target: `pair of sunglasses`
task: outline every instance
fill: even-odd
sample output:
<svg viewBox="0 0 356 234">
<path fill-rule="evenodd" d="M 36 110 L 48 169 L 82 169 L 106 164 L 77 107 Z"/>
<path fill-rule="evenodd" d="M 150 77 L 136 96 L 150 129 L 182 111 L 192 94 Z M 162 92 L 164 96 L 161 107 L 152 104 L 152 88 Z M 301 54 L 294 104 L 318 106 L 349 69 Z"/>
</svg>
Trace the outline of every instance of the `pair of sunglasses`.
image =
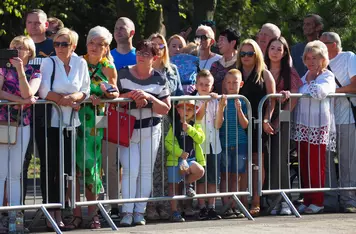
<svg viewBox="0 0 356 234">
<path fill-rule="evenodd" d="M 153 43 L 153 45 L 159 49 L 160 50 L 161 50 L 165 49 L 165 45 L 163 44 L 159 44 Z"/>
<path fill-rule="evenodd" d="M 53 42 L 53 46 L 56 48 L 61 47 L 66 48 L 70 46 L 71 44 L 72 43 L 64 42 Z"/>
<path fill-rule="evenodd" d="M 56 31 L 49 31 L 49 30 L 45 32 L 46 36 L 49 37 L 57 33 Z"/>
<path fill-rule="evenodd" d="M 252 57 L 256 54 L 255 53 L 254 51 L 242 52 L 244 51 L 240 52 L 240 57 L 246 57 L 244 56 Z"/>
<path fill-rule="evenodd" d="M 196 35 L 195 38 L 196 39 L 194 40 L 199 39 L 202 41 L 207 41 L 205 40 L 210 39 L 210 37 L 206 35 Z"/>
</svg>

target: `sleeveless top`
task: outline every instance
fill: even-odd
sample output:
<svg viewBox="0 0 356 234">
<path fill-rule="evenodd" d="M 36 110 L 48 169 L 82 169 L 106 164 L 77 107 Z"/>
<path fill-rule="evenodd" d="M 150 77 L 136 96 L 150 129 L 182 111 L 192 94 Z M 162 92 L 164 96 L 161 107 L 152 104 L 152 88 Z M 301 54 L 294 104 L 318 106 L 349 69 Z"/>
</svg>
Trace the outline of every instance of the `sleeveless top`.
<svg viewBox="0 0 356 234">
<path fill-rule="evenodd" d="M 240 90 L 240 94 L 246 97 L 250 102 L 252 110 L 252 117 L 257 119 L 258 117 L 258 106 L 260 101 L 267 93 L 266 86 L 264 81 L 261 81 L 257 82 L 257 74 L 255 70 L 255 68 L 251 73 L 247 79 L 243 78 L 244 84 L 242 88 Z M 243 70 L 241 66 L 240 70 L 243 75 Z"/>
</svg>

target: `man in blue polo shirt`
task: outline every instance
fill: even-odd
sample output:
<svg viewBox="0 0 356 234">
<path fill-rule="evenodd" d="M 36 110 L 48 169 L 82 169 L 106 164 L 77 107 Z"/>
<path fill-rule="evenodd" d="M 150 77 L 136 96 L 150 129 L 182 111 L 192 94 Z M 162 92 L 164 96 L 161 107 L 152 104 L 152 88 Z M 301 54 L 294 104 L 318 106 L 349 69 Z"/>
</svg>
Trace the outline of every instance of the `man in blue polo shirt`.
<svg viewBox="0 0 356 234">
<path fill-rule="evenodd" d="M 132 20 L 126 17 L 122 17 L 117 20 L 115 25 L 114 32 L 114 37 L 117 44 L 117 48 L 110 51 L 112 56 L 113 56 L 115 65 L 117 70 L 120 70 L 122 67 L 136 64 L 136 48 L 133 47 L 132 42 L 133 37 L 135 33 L 135 26 Z"/>
</svg>

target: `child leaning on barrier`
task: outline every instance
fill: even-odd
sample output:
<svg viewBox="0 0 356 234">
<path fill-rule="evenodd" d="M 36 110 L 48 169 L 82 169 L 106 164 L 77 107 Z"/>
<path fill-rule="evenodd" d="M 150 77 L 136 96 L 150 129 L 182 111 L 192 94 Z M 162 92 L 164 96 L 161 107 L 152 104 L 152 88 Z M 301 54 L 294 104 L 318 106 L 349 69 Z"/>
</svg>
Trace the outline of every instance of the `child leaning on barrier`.
<svg viewBox="0 0 356 234">
<path fill-rule="evenodd" d="M 223 115 L 226 99 L 217 100 L 217 94 L 211 92 L 213 88 L 214 78 L 209 70 L 201 70 L 198 74 L 196 87 L 198 96 L 210 95 L 214 99 L 203 101 L 196 101 L 200 108 L 197 114 L 197 120 L 200 121 L 206 137 L 205 142 L 201 145 L 206 156 L 205 176 L 198 181 L 198 194 L 209 193 L 216 193 L 219 182 L 220 170 L 220 160 L 222 151 L 219 134 L 219 130 L 223 122 Z M 198 199 L 200 211 L 198 217 L 201 220 L 212 219 L 210 220 L 222 219 L 215 210 L 215 197 L 208 198 L 208 210 L 205 203 L 205 199 Z M 207 188 L 207 191 L 204 189 Z"/>
<path fill-rule="evenodd" d="M 198 108 L 192 100 L 180 101 L 177 105 L 177 114 L 173 120 L 173 126 L 171 126 L 165 139 L 165 146 L 168 153 L 167 161 L 169 190 L 169 196 L 177 195 L 179 188 L 179 183 L 184 181 L 186 190 L 186 195 L 190 197 L 195 196 L 195 190 L 189 185 L 202 177 L 204 173 L 205 160 L 201 146 L 205 139 L 205 135 L 200 124 L 195 123 L 194 119 L 196 111 Z M 171 218 L 173 222 L 184 222 L 185 220 L 177 209 L 177 202 L 172 199 L 171 204 L 172 217 Z"/>
<path fill-rule="evenodd" d="M 223 151 L 221 158 L 221 175 L 220 192 L 228 192 L 246 191 L 247 187 L 247 182 L 246 163 L 248 155 L 247 148 L 247 134 L 245 129 L 248 127 L 248 120 L 246 116 L 247 110 L 246 104 L 243 100 L 235 99 L 228 99 L 226 105 L 226 109 L 224 110 L 225 120 L 220 130 L 220 135 Z M 223 92 L 230 95 L 239 94 L 239 90 L 243 85 L 242 76 L 240 71 L 236 69 L 230 69 L 226 75 L 223 82 Z M 231 201 L 230 202 L 228 197 L 224 197 L 223 200 L 224 207 L 222 213 L 224 218 L 241 218 L 245 216 L 236 208 L 236 204 Z M 247 206 L 247 196 L 242 196 L 241 200 L 244 205 Z"/>
</svg>

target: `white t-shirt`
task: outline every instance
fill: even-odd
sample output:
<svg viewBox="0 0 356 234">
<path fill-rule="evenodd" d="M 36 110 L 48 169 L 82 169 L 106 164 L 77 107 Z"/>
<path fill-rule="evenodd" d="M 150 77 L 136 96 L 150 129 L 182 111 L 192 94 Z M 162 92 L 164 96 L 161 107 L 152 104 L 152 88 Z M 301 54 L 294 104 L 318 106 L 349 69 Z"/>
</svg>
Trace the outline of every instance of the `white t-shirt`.
<svg viewBox="0 0 356 234">
<path fill-rule="evenodd" d="M 342 86 L 348 86 L 351 82 L 351 78 L 356 75 L 356 55 L 351 52 L 340 52 L 335 58 L 331 59 L 329 65 L 331 69 L 335 76 Z M 350 105 L 350 102 L 345 98 L 335 98 L 335 120 L 336 124 L 350 124 L 355 122 Z M 356 98 L 351 98 L 354 106 L 356 106 Z M 339 88 L 337 84 L 337 88 Z"/>
<path fill-rule="evenodd" d="M 218 54 L 215 54 L 214 56 L 206 60 L 200 60 L 199 58 L 199 66 L 200 70 L 207 69 L 205 70 L 210 70 L 212 64 L 217 61 L 221 58 L 222 58 L 222 56 Z"/>
<path fill-rule="evenodd" d="M 42 81 L 39 90 L 39 96 L 44 100 L 50 91 L 62 94 L 71 94 L 77 92 L 83 92 L 86 96 L 86 98 L 89 98 L 90 92 L 90 79 L 89 75 L 87 62 L 83 58 L 73 55 L 72 55 L 70 59 L 69 65 L 71 69 L 67 76 L 66 72 L 64 68 L 64 64 L 57 56 L 51 57 L 54 59 L 56 68 L 55 72 L 54 81 L 51 90 L 51 77 L 53 70 L 53 63 L 50 58 L 45 58 L 42 62 L 40 69 L 42 76 Z M 63 121 L 64 127 L 71 126 L 70 120 L 71 118 L 72 108 L 65 106 L 60 106 L 63 116 Z M 56 108 L 52 108 L 51 127 L 59 127 L 58 123 L 59 121 L 59 114 Z M 80 125 L 79 115 L 77 111 L 74 112 L 74 126 L 76 127 Z"/>
<path fill-rule="evenodd" d="M 202 149 L 205 154 L 219 154 L 223 151 L 222 150 L 219 134 L 219 129 L 215 129 L 215 121 L 217 117 L 218 107 L 218 100 L 214 99 L 213 99 L 208 102 L 208 103 L 206 111 L 204 116 L 200 123 L 205 134 L 205 139 L 204 143 L 201 144 Z M 197 101 L 197 105 L 201 108 L 204 102 L 202 101 Z M 211 147 L 213 152 L 210 152 L 210 145 Z M 199 94 L 195 95 L 199 97 Z"/>
</svg>

